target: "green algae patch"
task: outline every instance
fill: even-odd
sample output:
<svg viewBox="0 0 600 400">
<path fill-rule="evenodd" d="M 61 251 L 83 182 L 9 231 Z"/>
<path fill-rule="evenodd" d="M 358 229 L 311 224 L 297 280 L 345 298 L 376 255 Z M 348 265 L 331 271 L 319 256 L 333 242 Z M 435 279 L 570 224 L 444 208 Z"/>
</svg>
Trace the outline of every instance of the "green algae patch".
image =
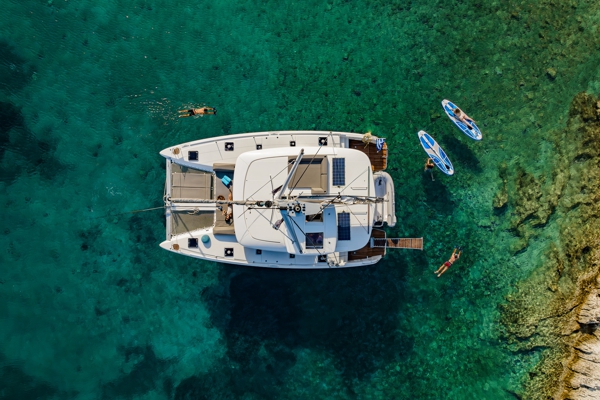
<svg viewBox="0 0 600 400">
<path fill-rule="evenodd" d="M 579 360 L 574 348 L 596 331 L 597 325 L 579 317 L 587 298 L 595 288 L 600 260 L 600 168 L 600 104 L 595 96 L 580 92 L 572 101 L 566 128 L 557 134 L 554 143 L 557 150 L 556 162 L 549 182 L 544 182 L 521 167 L 517 168 L 514 180 L 516 188 L 511 228 L 525 242 L 536 232 L 536 227 L 542 225 L 548 230 L 559 232 L 545 247 L 539 259 L 539 266 L 506 297 L 506 302 L 500 305 L 501 319 L 508 348 L 516 353 L 540 353 L 540 361 L 523 379 L 523 399 L 570 397 L 569 390 L 578 390 L 583 386 L 577 383 L 582 380 L 570 367 Z"/>
</svg>

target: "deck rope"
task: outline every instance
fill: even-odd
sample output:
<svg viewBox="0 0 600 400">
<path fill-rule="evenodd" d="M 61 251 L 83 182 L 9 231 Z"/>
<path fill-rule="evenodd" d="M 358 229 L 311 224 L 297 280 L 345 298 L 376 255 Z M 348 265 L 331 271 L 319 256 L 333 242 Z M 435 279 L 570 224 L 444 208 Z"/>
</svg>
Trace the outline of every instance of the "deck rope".
<svg viewBox="0 0 600 400">
<path fill-rule="evenodd" d="M 163 209 L 165 208 L 164 204 L 163 206 L 151 208 L 136 210 L 129 211 L 121 213 L 113 214 L 108 214 L 96 217 L 93 217 L 89 219 L 94 219 L 105 218 L 123 215 L 138 213 L 143 212 L 151 211 L 159 209 Z"/>
</svg>

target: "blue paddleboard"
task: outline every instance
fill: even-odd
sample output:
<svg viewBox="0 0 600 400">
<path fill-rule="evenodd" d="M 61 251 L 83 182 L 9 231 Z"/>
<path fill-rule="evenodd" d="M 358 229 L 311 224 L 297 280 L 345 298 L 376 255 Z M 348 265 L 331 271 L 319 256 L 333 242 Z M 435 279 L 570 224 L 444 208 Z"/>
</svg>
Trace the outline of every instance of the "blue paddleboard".
<svg viewBox="0 0 600 400">
<path fill-rule="evenodd" d="M 469 122 L 473 129 L 469 129 L 469 127 L 464 123 L 456 118 L 455 114 L 452 112 L 458 107 L 448 100 L 442 100 L 442 106 L 444 110 L 448 116 L 460 130 L 468 136 L 475 140 L 482 140 L 482 133 L 474 122 Z"/>
<path fill-rule="evenodd" d="M 421 130 L 418 134 L 420 142 L 426 152 L 433 161 L 438 168 L 443 172 L 448 175 L 454 175 L 454 169 L 450 160 L 446 154 L 436 141 L 427 133 Z"/>
</svg>

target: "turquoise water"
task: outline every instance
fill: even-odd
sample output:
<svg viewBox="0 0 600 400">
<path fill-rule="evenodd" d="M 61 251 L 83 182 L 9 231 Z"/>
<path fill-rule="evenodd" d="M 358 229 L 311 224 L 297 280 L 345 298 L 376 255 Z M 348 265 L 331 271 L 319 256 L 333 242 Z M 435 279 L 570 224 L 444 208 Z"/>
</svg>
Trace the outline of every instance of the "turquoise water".
<svg viewBox="0 0 600 400">
<path fill-rule="evenodd" d="M 501 171 L 523 168 L 538 178 L 549 173 L 556 151 L 551 138 L 565 125 L 570 101 L 579 91 L 600 92 L 600 8 L 595 2 L 479 1 L 226 1 L 176 4 L 162 1 L 4 1 L 0 27 L 0 168 L 2 236 L 0 240 L 0 397 L 7 399 L 376 399 L 509 399 L 521 391 L 529 369 L 541 358 L 541 352 L 513 353 L 506 348 L 497 308 L 512 287 L 538 267 L 545 247 L 558 233 L 550 228 L 533 235 L 525 249 L 510 227 L 513 206 L 496 212 L 491 205 L 501 183 Z M 235 133 L 291 128 L 367 132 L 387 138 L 391 157 L 388 171 L 395 177 L 398 225 L 389 231 L 392 236 L 425 237 L 424 252 L 393 251 L 377 266 L 362 269 L 308 272 L 260 270 L 207 263 L 176 256 L 157 247 L 164 237 L 162 210 L 132 214 L 128 211 L 162 206 L 164 162 L 157 152 L 168 146 L 195 139 Z M 435 182 L 422 172 L 425 156 L 415 135 L 420 128 L 429 131 L 449 153 L 457 172 L 452 178 L 435 171 Z M 450 98 L 479 122 L 485 140 L 476 143 L 458 131 L 444 115 L 439 102 Z M 205 103 L 220 110 L 215 118 L 177 119 L 177 109 Z M 462 259 L 438 280 L 432 273 L 450 254 L 455 243 L 465 248 Z"/>
</svg>

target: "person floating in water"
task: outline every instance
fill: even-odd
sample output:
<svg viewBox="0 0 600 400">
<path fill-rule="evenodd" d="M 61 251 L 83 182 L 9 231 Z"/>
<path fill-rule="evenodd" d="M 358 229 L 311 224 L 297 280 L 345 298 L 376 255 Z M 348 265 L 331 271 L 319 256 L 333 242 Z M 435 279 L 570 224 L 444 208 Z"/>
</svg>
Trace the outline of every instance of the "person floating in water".
<svg viewBox="0 0 600 400">
<path fill-rule="evenodd" d="M 442 274 L 448 270 L 453 263 L 459 259 L 462 252 L 462 247 L 458 246 L 454 249 L 454 250 L 449 260 L 447 261 L 434 272 L 437 276 L 439 278 Z"/>
<path fill-rule="evenodd" d="M 435 181 L 433 174 L 433 168 L 435 167 L 435 163 L 434 165 L 432 158 L 428 158 L 425 164 L 424 171 L 430 171 L 431 175 L 432 181 Z"/>
<path fill-rule="evenodd" d="M 208 115 L 216 115 L 217 111 L 216 108 L 204 106 L 203 107 L 192 109 L 179 110 L 179 118 L 192 117 L 190 116 L 201 115 L 199 116 Z"/>
<path fill-rule="evenodd" d="M 459 108 L 457 106 L 453 111 L 453 113 L 457 119 L 464 123 L 468 128 L 468 129 L 472 130 L 473 128 L 474 127 L 470 124 L 476 122 L 471 118 Z"/>
</svg>

